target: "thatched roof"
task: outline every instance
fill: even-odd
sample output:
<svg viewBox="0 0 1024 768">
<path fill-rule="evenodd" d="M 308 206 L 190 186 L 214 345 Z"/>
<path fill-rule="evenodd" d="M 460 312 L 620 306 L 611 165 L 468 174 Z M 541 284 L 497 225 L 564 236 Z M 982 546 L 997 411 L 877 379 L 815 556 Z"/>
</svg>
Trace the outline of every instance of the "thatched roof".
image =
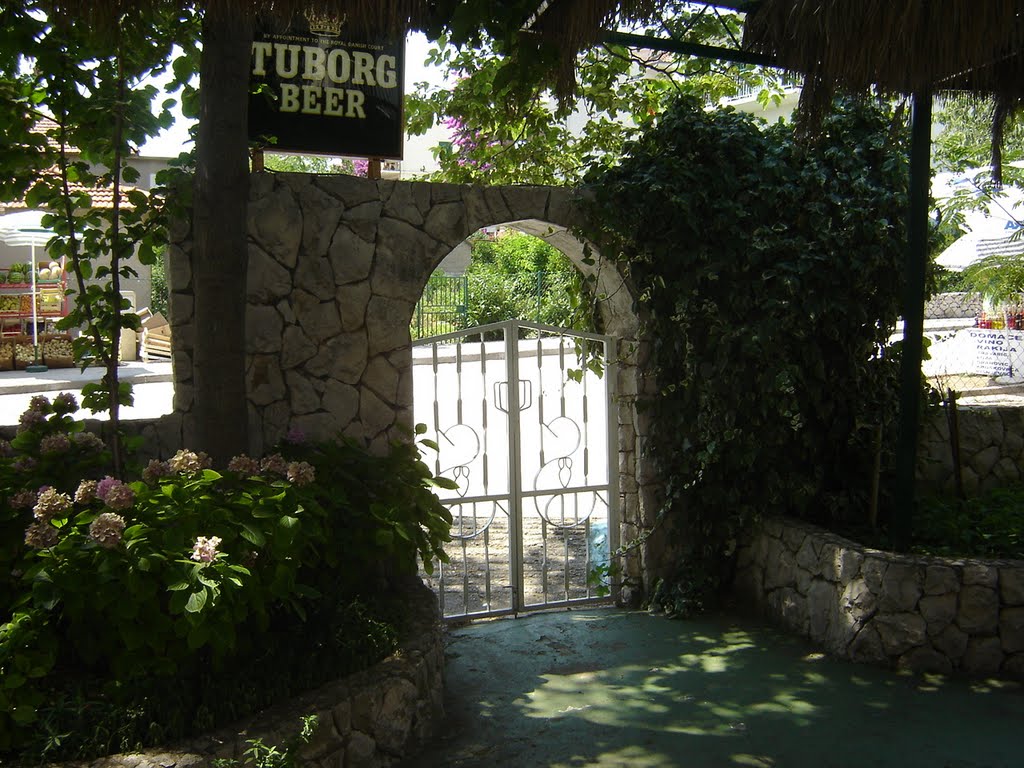
<svg viewBox="0 0 1024 768">
<path fill-rule="evenodd" d="M 708 4 L 748 11 L 743 47 L 766 55 L 785 67 L 808 74 L 810 82 L 831 82 L 859 88 L 874 84 L 889 92 L 911 93 L 926 86 L 934 90 L 965 90 L 998 95 L 1015 103 L 1024 101 L 1024 0 L 722 0 Z M 80 20 L 101 25 L 119 14 L 197 4 L 212 12 L 273 13 L 281 17 L 308 11 L 344 16 L 349 27 L 399 33 L 411 29 L 437 29 L 454 16 L 460 0 L 152 0 L 52 0 L 53 6 Z M 625 21 L 650 20 L 668 0 L 493 0 L 490 19 L 480 19 L 481 26 L 502 18 L 512 35 L 522 24 L 555 46 L 561 59 L 560 90 L 564 90 L 578 52 L 600 40 L 603 31 Z"/>
<path fill-rule="evenodd" d="M 1024 92 L 1024 3 L 1020 0 L 761 0 L 746 19 L 743 47 L 775 58 L 781 65 L 815 77 L 858 88 L 874 84 L 888 91 L 908 94 L 921 90 L 969 90 L 1018 97 Z"/>
</svg>

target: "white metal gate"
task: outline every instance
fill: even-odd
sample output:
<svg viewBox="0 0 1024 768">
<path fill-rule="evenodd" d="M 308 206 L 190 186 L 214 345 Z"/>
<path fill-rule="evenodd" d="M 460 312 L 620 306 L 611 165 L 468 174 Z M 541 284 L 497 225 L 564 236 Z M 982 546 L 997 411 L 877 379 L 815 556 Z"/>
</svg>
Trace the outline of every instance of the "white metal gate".
<svg viewBox="0 0 1024 768">
<path fill-rule="evenodd" d="M 427 435 L 438 444 L 434 473 L 455 480 L 459 490 L 438 493 L 453 515 L 452 541 L 446 549 L 451 562 L 436 564 L 434 575 L 423 577 L 436 592 L 445 618 L 494 615 L 595 600 L 609 594 L 608 556 L 618 545 L 617 424 L 612 407 L 615 351 L 613 338 L 518 321 L 508 321 L 421 340 L 413 345 L 415 422 L 427 424 Z"/>
</svg>

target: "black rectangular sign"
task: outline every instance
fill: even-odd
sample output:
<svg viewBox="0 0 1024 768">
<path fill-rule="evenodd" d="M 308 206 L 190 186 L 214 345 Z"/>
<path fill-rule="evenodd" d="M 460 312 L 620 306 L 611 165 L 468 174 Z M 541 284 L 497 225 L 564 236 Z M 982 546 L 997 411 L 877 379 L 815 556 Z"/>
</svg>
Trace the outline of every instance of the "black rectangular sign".
<svg viewBox="0 0 1024 768">
<path fill-rule="evenodd" d="M 370 41 L 349 39 L 342 22 L 299 13 L 285 29 L 265 17 L 256 24 L 251 60 L 251 90 L 248 122 L 250 140 L 265 143 L 268 149 L 315 154 L 402 159 L 403 151 L 404 41 Z"/>
</svg>

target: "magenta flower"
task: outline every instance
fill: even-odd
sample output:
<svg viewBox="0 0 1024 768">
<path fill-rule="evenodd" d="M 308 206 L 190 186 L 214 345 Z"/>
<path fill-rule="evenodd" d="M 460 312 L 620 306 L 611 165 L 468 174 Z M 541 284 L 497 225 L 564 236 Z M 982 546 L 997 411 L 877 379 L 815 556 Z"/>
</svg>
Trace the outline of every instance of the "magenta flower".
<svg viewBox="0 0 1024 768">
<path fill-rule="evenodd" d="M 134 502 L 134 493 L 130 487 L 117 479 L 108 476 L 98 482 L 95 495 L 109 507 L 116 510 L 122 510 L 130 508 Z"/>
</svg>

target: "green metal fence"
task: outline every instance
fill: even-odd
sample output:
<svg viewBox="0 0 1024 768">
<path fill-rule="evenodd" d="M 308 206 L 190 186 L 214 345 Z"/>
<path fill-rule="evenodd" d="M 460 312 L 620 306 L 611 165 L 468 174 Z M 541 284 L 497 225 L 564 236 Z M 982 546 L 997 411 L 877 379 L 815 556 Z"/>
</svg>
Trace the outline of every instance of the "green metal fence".
<svg viewBox="0 0 1024 768">
<path fill-rule="evenodd" d="M 465 327 L 468 301 L 468 279 L 464 276 L 450 276 L 435 273 L 430 279 L 421 298 L 416 306 L 410 330 L 413 339 L 419 339 L 450 332 Z"/>
</svg>

